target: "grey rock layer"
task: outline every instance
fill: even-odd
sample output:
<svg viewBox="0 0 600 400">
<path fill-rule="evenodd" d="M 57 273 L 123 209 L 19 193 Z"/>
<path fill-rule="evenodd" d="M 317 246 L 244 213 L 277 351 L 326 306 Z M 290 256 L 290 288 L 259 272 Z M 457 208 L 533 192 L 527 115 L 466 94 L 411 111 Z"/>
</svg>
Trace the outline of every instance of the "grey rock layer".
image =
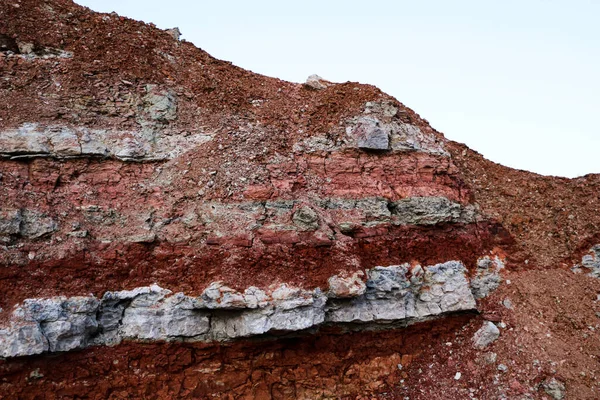
<svg viewBox="0 0 600 400">
<path fill-rule="evenodd" d="M 432 133 L 423 132 L 418 126 L 406 122 L 399 117 L 402 113 L 396 104 L 385 102 L 367 102 L 364 106 L 364 111 L 360 114 L 341 122 L 339 132 L 336 127 L 332 132 L 322 135 L 311 136 L 294 144 L 293 150 L 300 153 L 333 152 L 356 148 L 374 151 L 386 151 L 402 153 L 411 152 L 417 152 L 426 153 L 438 156 L 449 157 L 449 154 L 445 148 L 443 140 L 438 138 Z M 315 89 L 324 89 L 327 85 L 319 86 L 324 82 L 317 80 L 307 81 L 306 85 Z"/>
<path fill-rule="evenodd" d="M 348 300 L 338 300 L 332 299 L 328 305 L 327 322 L 344 322 L 361 323 L 379 321 L 394 321 L 412 319 L 418 319 L 457 311 L 472 310 L 476 308 L 476 303 L 471 293 L 464 265 L 456 260 L 423 268 L 419 266 L 411 268 L 409 264 L 386 267 L 376 267 L 368 272 L 365 294 Z"/>
<path fill-rule="evenodd" d="M 95 129 L 57 125 L 43 127 L 35 123 L 26 123 L 15 129 L 11 129 L 0 132 L 0 156 L 12 158 L 35 157 L 69 158 L 80 157 L 104 157 L 125 160 L 137 160 L 141 161 L 164 160 L 171 159 L 198 145 L 211 139 L 210 135 L 196 133 L 187 136 L 173 133 L 148 124 L 138 131 L 126 131 Z M 147 117 L 156 124 L 174 119 L 174 108 L 169 97 L 150 92 L 144 99 L 147 109 Z"/>
<path fill-rule="evenodd" d="M 456 261 L 425 267 L 405 265 L 373 268 L 367 271 L 365 283 L 360 272 L 349 276 L 334 276 L 329 281 L 329 288 L 325 294 L 319 288 L 309 291 L 282 284 L 264 290 L 251 286 L 242 293 L 217 282 L 210 284 L 199 297 L 186 296 L 182 293 L 173 293 L 156 285 L 117 292 L 106 292 L 100 300 L 93 296 L 61 297 L 26 300 L 13 311 L 7 324 L 0 328 L 0 357 L 13 357 L 78 349 L 96 345 L 113 345 L 125 340 L 160 341 L 202 341 L 227 340 L 276 332 L 293 332 L 315 327 L 324 323 L 377 323 L 400 322 L 408 324 L 453 312 L 474 310 L 476 306 L 463 263 Z"/>
<path fill-rule="evenodd" d="M 0 242 L 7 242 L 13 236 L 18 236 L 30 239 L 37 239 L 52 233 L 58 229 L 58 225 L 54 220 L 43 213 L 37 211 L 26 209 L 4 209 L 0 208 Z"/>
<path fill-rule="evenodd" d="M 404 225 L 435 225 L 441 223 L 470 223 L 475 222 L 478 215 L 477 207 L 473 205 L 464 206 L 458 203 L 453 202 L 444 197 L 411 197 L 396 202 L 392 204 L 392 214 L 396 219 L 396 223 Z"/>
<path fill-rule="evenodd" d="M 565 384 L 553 377 L 547 379 L 542 383 L 542 387 L 547 394 L 554 400 L 560 400 L 565 399 L 566 389 Z"/>
</svg>

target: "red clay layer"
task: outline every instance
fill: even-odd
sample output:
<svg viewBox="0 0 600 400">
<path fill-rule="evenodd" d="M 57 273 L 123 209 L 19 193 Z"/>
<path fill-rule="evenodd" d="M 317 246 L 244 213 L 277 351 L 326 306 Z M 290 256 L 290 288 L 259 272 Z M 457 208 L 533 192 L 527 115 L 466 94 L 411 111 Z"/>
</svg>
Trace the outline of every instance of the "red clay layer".
<svg viewBox="0 0 600 400">
<path fill-rule="evenodd" d="M 8 310 L 15 304 L 27 298 L 61 295 L 84 295 L 92 293 L 99 297 L 107 290 L 131 289 L 156 283 L 175 292 L 181 291 L 189 295 L 200 294 L 209 283 L 221 280 L 231 287 L 244 289 L 250 286 L 267 287 L 273 283 L 286 283 L 308 289 L 325 288 L 329 277 L 343 271 L 351 272 L 381 265 L 394 265 L 406 262 L 429 265 L 450 260 L 462 260 L 472 269 L 477 259 L 498 247 L 510 245 L 510 239 L 498 225 L 483 223 L 463 226 L 451 225 L 429 227 L 407 227 L 383 226 L 357 232 L 354 239 L 339 240 L 334 243 L 315 242 L 310 233 L 299 233 L 298 243 L 288 242 L 279 234 L 275 235 L 280 243 L 257 244 L 247 248 L 243 239 L 234 237 L 232 242 L 219 244 L 169 243 L 165 242 L 125 244 L 121 243 L 103 244 L 95 242 L 88 243 L 84 249 L 74 248 L 63 257 L 40 263 L 30 261 L 24 265 L 10 265 L 0 269 L 3 296 L 0 306 Z M 35 251 L 34 245 L 24 245 L 23 251 Z"/>
<path fill-rule="evenodd" d="M 463 316 L 445 320 L 422 324 L 398 331 L 343 333 L 332 332 L 287 339 L 233 343 L 220 345 L 194 344 L 124 344 L 111 348 L 94 348 L 81 352 L 66 353 L 51 357 L 35 357 L 7 362 L 0 361 L 0 396 L 12 396 L 25 399 L 44 398 L 86 397 L 92 399 L 119 398 L 154 398 L 158 399 L 197 398 L 291 399 L 296 398 L 313 399 L 327 396 L 352 398 L 358 394 L 375 393 L 400 381 L 402 368 L 406 368 L 419 353 L 424 344 L 451 339 L 451 334 L 467 322 L 472 316 Z"/>
</svg>

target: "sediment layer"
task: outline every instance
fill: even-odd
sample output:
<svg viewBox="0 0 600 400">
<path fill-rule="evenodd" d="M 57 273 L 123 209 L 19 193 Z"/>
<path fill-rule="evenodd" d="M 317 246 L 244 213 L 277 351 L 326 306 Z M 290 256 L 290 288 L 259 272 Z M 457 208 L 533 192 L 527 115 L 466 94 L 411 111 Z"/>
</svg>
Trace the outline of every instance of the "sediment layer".
<svg viewBox="0 0 600 400">
<path fill-rule="evenodd" d="M 476 310 L 476 304 L 464 265 L 457 260 L 426 267 L 405 265 L 373 268 L 367 271 L 366 282 L 361 279 L 362 273 L 330 277 L 327 292 L 318 288 L 308 291 L 282 284 L 263 290 L 253 286 L 239 292 L 218 282 L 213 283 L 197 298 L 163 289 L 156 285 L 117 292 L 107 292 L 99 299 L 93 296 L 59 297 L 43 299 L 28 299 L 14 309 L 6 326 L 0 329 L 0 357 L 16 357 L 51 352 L 67 351 L 92 346 L 117 344 L 124 340 L 161 341 L 220 341 L 266 334 L 302 331 L 322 325 L 353 324 L 381 324 L 408 325 L 455 312 Z"/>
</svg>

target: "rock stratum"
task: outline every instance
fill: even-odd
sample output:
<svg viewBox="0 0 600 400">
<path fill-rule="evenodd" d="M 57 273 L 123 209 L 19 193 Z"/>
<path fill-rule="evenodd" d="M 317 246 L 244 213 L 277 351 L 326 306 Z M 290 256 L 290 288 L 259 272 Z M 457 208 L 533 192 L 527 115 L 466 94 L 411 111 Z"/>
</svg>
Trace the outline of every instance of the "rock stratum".
<svg viewBox="0 0 600 400">
<path fill-rule="evenodd" d="M 597 174 L 574 179 L 541 176 L 492 163 L 465 146 L 448 140 L 413 111 L 375 87 L 351 82 L 333 83 L 313 74 L 303 85 L 265 77 L 216 59 L 180 38 L 178 29 L 167 31 L 113 14 L 100 14 L 65 0 L 16 0 L 0 4 L 0 337 L 0 397 L 32 399 L 45 398 L 293 398 L 504 399 L 599 398 L 600 293 L 600 178 Z"/>
</svg>

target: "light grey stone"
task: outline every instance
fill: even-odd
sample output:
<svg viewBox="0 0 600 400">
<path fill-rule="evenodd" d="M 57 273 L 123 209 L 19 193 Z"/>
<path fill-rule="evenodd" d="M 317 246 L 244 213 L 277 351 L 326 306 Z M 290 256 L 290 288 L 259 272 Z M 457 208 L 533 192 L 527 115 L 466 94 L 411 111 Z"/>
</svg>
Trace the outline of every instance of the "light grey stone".
<svg viewBox="0 0 600 400">
<path fill-rule="evenodd" d="M 565 398 L 566 392 L 566 388 L 563 382 L 560 381 L 553 377 L 548 379 L 547 379 L 542 383 L 542 387 L 546 393 L 550 396 L 555 400 L 561 400 Z"/>
<path fill-rule="evenodd" d="M 26 123 L 15 129 L 0 131 L 0 156 L 15 158 L 34 157 L 69 158 L 82 157 L 107 157 L 125 160 L 166 160 L 174 158 L 183 153 L 212 139 L 211 135 L 200 132 L 182 134 L 169 131 L 162 123 L 175 119 L 176 105 L 169 102 L 174 100 L 168 95 L 161 95 L 163 89 L 155 89 L 158 94 L 152 95 L 146 99 L 145 110 L 139 122 L 142 128 L 138 131 L 128 131 L 93 129 L 81 126 L 69 127 L 62 125 L 52 125 L 44 126 L 33 123 Z"/>
<path fill-rule="evenodd" d="M 56 154 L 58 156 L 76 156 L 81 155 L 82 151 L 79 139 L 77 133 L 68 127 L 60 126 L 56 126 L 48 128 L 47 132 L 52 154 Z"/>
<path fill-rule="evenodd" d="M 305 231 L 309 231 L 318 229 L 319 225 L 319 218 L 317 213 L 311 208 L 307 206 L 300 207 L 293 215 L 292 219 L 295 225 L 301 230 Z"/>
<path fill-rule="evenodd" d="M 40 212 L 24 209 L 26 210 L 22 210 L 22 221 L 20 231 L 21 236 L 23 236 L 29 239 L 36 239 L 49 234 L 57 230 L 58 226 L 56 222 L 51 218 Z"/>
<path fill-rule="evenodd" d="M 0 237 L 8 237 L 19 234 L 22 219 L 21 210 L 17 209 L 0 209 Z"/>
<path fill-rule="evenodd" d="M 485 321 L 480 329 L 474 334 L 473 339 L 473 343 L 475 348 L 480 349 L 484 349 L 499 338 L 500 334 L 499 330 L 495 324 L 489 321 Z"/>
<path fill-rule="evenodd" d="M 475 222 L 475 217 L 477 213 L 472 209 L 473 205 L 463 206 L 460 204 L 452 202 L 444 197 L 413 197 L 396 201 L 392 206 L 392 213 L 395 218 L 394 223 L 402 225 L 434 225 L 442 223 L 471 223 Z"/>
<path fill-rule="evenodd" d="M 43 299 L 27 299 L 13 311 L 8 323 L 0 329 L 0 357 L 12 357 L 50 352 L 65 351 L 96 345 L 113 345 L 125 340 L 173 341 L 188 340 L 226 340 L 264 334 L 305 330 L 324 323 L 349 322 L 379 323 L 396 322 L 411 323 L 451 312 L 475 309 L 475 302 L 466 278 L 466 270 L 461 262 L 452 261 L 427 267 L 405 265 L 373 268 L 367 272 L 367 281 L 363 282 L 361 274 L 331 277 L 327 296 L 318 288 L 311 291 L 283 284 L 270 287 L 266 290 L 251 286 L 241 293 L 218 282 L 213 283 L 197 298 L 178 293 L 174 294 L 156 285 L 105 293 L 100 301 L 93 296 L 58 297 Z"/>
<path fill-rule="evenodd" d="M 388 207 L 389 203 L 387 199 L 383 198 L 364 198 L 356 201 L 355 207 L 364 211 L 366 219 L 384 220 L 387 219 L 392 215 Z"/>
<path fill-rule="evenodd" d="M 121 336 L 126 339 L 165 340 L 181 337 L 186 337 L 191 338 L 208 332 L 210 325 L 209 319 L 207 314 L 203 312 L 175 307 L 167 307 L 163 304 L 158 306 L 148 307 L 126 307 L 122 321 L 122 325 L 119 329 Z"/>
<path fill-rule="evenodd" d="M 498 288 L 502 281 L 500 274 L 501 270 L 504 269 L 504 263 L 496 256 L 493 258 L 486 256 L 479 259 L 477 263 L 477 269 L 471 280 L 471 287 L 475 298 L 479 299 L 487 297 L 492 292 Z"/>
<path fill-rule="evenodd" d="M 587 273 L 587 275 L 596 278 L 600 278 L 600 245 L 595 245 L 590 249 L 590 253 L 583 256 L 580 264 L 575 265 L 572 269 L 573 272 L 578 273 Z"/>
<path fill-rule="evenodd" d="M 167 29 L 164 31 L 169 34 L 174 40 L 179 41 L 182 34 L 179 28 L 177 27 L 173 27 L 175 28 Z"/>
<path fill-rule="evenodd" d="M 200 297 L 203 307 L 210 309 L 241 309 L 248 308 L 246 297 L 241 293 L 231 288 L 224 286 L 222 282 L 214 282 L 206 288 Z M 258 303 L 258 297 L 255 302 Z"/>
<path fill-rule="evenodd" d="M 34 322 L 12 321 L 8 328 L 0 329 L 0 357 L 5 358 L 40 354 L 48 350 L 48 342 L 46 338 L 43 334 L 38 323 Z"/>
<path fill-rule="evenodd" d="M 330 298 L 350 298 L 359 296 L 364 294 L 366 290 L 366 285 L 362 278 L 365 274 L 361 271 L 358 271 L 349 276 L 340 276 L 336 275 L 329 278 L 328 281 L 328 287 L 327 296 Z"/>
<path fill-rule="evenodd" d="M 475 309 L 476 304 L 471 292 L 466 275 L 466 269 L 460 262 L 453 261 L 426 267 L 415 267 L 411 270 L 408 264 L 399 266 L 381 267 L 376 267 L 368 271 L 368 277 L 365 294 L 347 301 L 337 301 L 333 298 L 328 305 L 327 320 L 331 322 L 354 322 L 391 321 L 409 319 L 417 319 L 440 315 L 447 312 L 470 310 Z M 407 277 L 409 271 L 413 274 L 411 278 Z"/>
<path fill-rule="evenodd" d="M 31 123 L 25 123 L 16 129 L 4 131 L 0 133 L 0 153 L 20 155 L 29 153 L 38 154 L 50 153 L 51 150 L 48 135 L 37 129 L 39 125 Z"/>
<path fill-rule="evenodd" d="M 99 301 L 93 297 L 77 296 L 72 298 L 58 297 L 43 299 L 27 299 L 13 313 L 11 333 L 7 331 L 4 337 L 10 343 L 0 341 L 0 352 L 12 354 L 8 356 L 39 354 L 46 351 L 66 351 L 86 347 L 90 336 L 96 332 L 98 326 L 96 318 Z M 31 346 L 27 349 L 23 349 L 22 346 Z"/>
<path fill-rule="evenodd" d="M 358 148 L 368 150 L 384 151 L 389 149 L 389 132 L 385 131 L 380 125 L 380 121 L 375 118 L 367 117 L 361 117 L 352 132 Z"/>
<path fill-rule="evenodd" d="M 273 331 L 285 332 L 303 330 L 323 323 L 325 316 L 325 306 L 326 298 L 320 291 L 310 292 L 292 288 L 282 285 L 272 294 L 273 302 L 265 308 L 241 312 L 214 315 L 211 321 L 211 337 L 218 340 L 230 339 L 264 334 Z"/>
<path fill-rule="evenodd" d="M 262 308 L 268 305 L 268 297 L 264 291 L 256 287 L 251 287 L 247 288 L 244 292 L 244 300 L 246 304 L 247 308 L 251 309 L 258 308 Z"/>
<path fill-rule="evenodd" d="M 317 90 L 321 90 L 327 88 L 328 85 L 323 81 L 323 78 L 318 75 L 314 74 L 309 76 L 305 82 L 305 85 L 313 89 Z"/>
<path fill-rule="evenodd" d="M 148 84 L 145 88 L 147 92 L 143 99 L 146 114 L 148 114 L 150 119 L 163 122 L 173 121 L 176 117 L 177 109 L 177 103 L 176 96 L 168 90 L 153 84 Z"/>
<path fill-rule="evenodd" d="M 425 133 L 417 126 L 399 120 L 399 108 L 391 102 L 385 101 L 383 102 L 366 102 L 363 114 L 353 117 L 346 122 L 346 132 L 356 143 L 357 147 L 375 150 L 388 150 L 400 152 L 422 152 L 445 157 L 449 157 L 449 153 L 445 150 L 443 139 L 438 137 L 433 133 Z M 359 142 L 372 136 L 374 141 Z"/>
</svg>

